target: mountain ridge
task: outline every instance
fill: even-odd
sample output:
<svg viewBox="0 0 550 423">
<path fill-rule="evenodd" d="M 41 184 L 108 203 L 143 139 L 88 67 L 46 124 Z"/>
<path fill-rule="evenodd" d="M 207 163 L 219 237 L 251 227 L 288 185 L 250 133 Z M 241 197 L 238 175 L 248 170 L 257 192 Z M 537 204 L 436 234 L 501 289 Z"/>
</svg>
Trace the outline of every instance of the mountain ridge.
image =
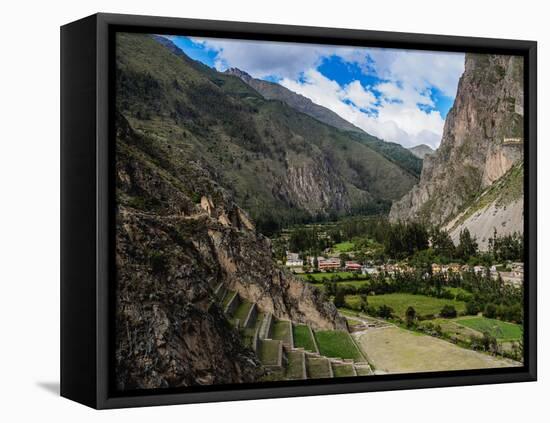
<svg viewBox="0 0 550 423">
<path fill-rule="evenodd" d="M 311 116 L 322 122 L 341 130 L 357 132 L 364 132 L 364 131 L 338 115 L 334 112 L 326 108 L 315 103 L 310 99 L 300 94 L 296 93 L 281 85 L 276 83 L 254 78 L 246 72 L 238 68 L 233 67 L 226 70 L 224 73 L 238 77 L 257 91 L 266 99 L 283 101 L 291 107 L 301 112 Z"/>
<path fill-rule="evenodd" d="M 248 211 L 260 230 L 269 232 L 285 225 L 353 213 L 379 213 L 388 209 L 392 201 L 407 192 L 416 181 L 415 176 L 398 164 L 389 160 L 361 140 L 362 135 L 339 130 L 295 110 L 281 101 L 268 100 L 239 78 L 219 72 L 192 60 L 165 38 L 145 37 L 121 43 L 123 49 L 131 44 L 140 43 L 140 50 L 134 60 L 127 54 L 118 71 L 120 91 L 117 100 L 123 114 L 138 132 L 159 134 L 159 148 L 164 149 L 182 164 L 192 159 L 211 171 L 217 182 L 231 192 L 238 204 Z"/>
<path fill-rule="evenodd" d="M 390 220 L 419 220 L 436 225 L 446 225 L 471 206 L 482 193 L 505 176 L 515 164 L 523 161 L 523 61 L 521 57 L 512 56 L 469 54 L 465 55 L 465 70 L 460 79 L 455 101 L 446 119 L 442 141 L 436 152 L 425 157 L 420 182 L 400 200 L 393 204 L 390 213 Z M 493 224 L 503 234 L 513 231 L 523 232 L 523 216 L 516 213 L 512 222 L 507 218 L 507 228 L 499 213 L 504 211 L 504 207 L 496 207 Z M 487 238 L 480 233 L 480 238 Z"/>
<path fill-rule="evenodd" d="M 223 73 L 234 76 L 242 80 L 255 90 L 266 99 L 282 101 L 293 109 L 310 116 L 319 121 L 330 126 L 341 130 L 350 132 L 350 137 L 363 143 L 389 160 L 395 163 L 409 172 L 415 177 L 419 177 L 422 165 L 421 161 L 407 149 L 397 143 L 381 140 L 349 122 L 331 110 L 315 103 L 310 99 L 300 94 L 296 93 L 277 83 L 254 78 L 246 72 L 238 68 L 230 68 Z"/>
</svg>

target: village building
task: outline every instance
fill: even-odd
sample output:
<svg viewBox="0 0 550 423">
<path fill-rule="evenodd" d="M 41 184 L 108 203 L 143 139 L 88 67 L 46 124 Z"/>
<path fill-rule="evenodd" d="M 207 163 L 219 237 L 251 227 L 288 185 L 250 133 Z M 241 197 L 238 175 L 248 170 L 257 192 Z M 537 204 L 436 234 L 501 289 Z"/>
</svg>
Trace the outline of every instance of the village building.
<svg viewBox="0 0 550 423">
<path fill-rule="evenodd" d="M 363 266 L 362 265 L 361 270 L 362 275 L 375 275 L 379 273 L 378 269 L 375 267 L 367 266 Z"/>
<path fill-rule="evenodd" d="M 512 274 L 513 272 L 514 277 L 523 279 L 524 275 L 524 264 L 522 263 L 517 263 L 517 262 L 511 264 Z"/>
<path fill-rule="evenodd" d="M 459 273 L 461 270 L 461 265 L 457 263 L 450 263 L 448 267 L 448 271 L 451 271 L 455 273 Z"/>
<path fill-rule="evenodd" d="M 333 270 L 340 269 L 341 265 L 340 260 L 336 258 L 330 258 L 318 257 L 317 262 L 318 260 L 318 266 L 319 270 Z"/>
<path fill-rule="evenodd" d="M 432 273 L 435 274 L 442 273 L 446 273 L 447 269 L 447 267 L 436 263 L 432 263 Z"/>
<path fill-rule="evenodd" d="M 482 274 L 486 272 L 486 268 L 483 266 L 477 265 L 473 267 L 473 270 L 475 274 Z"/>
<path fill-rule="evenodd" d="M 288 267 L 302 267 L 304 263 L 302 259 L 301 260 L 298 253 L 287 252 L 287 256 L 285 265 Z"/>
<path fill-rule="evenodd" d="M 362 267 L 360 264 L 354 261 L 346 261 L 345 264 L 345 270 L 352 271 L 360 271 Z"/>
<path fill-rule="evenodd" d="M 519 276 L 514 272 L 500 272 L 499 274 L 502 279 L 503 282 L 506 283 L 510 284 L 516 287 L 518 287 L 522 285 L 523 281 L 523 275 Z"/>
</svg>

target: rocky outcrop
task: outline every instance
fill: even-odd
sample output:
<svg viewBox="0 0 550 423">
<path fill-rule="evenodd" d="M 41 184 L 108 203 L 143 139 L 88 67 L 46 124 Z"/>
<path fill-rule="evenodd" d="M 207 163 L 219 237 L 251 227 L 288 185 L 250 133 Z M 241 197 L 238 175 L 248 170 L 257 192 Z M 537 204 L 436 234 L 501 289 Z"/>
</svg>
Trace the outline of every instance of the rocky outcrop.
<svg viewBox="0 0 550 423">
<path fill-rule="evenodd" d="M 365 191 L 361 192 L 355 204 L 350 201 L 351 197 L 345 182 L 326 160 L 318 161 L 303 157 L 299 160 L 288 162 L 285 177 L 276 184 L 276 194 L 294 207 L 305 210 L 313 215 L 332 210 L 337 210 L 343 213 L 349 213 L 353 206 L 361 202 L 366 205 L 373 198 Z"/>
<path fill-rule="evenodd" d="M 523 160 L 523 58 L 514 56 L 466 54 L 465 70 L 459 82 L 456 100 L 446 119 L 441 144 L 435 153 L 425 157 L 420 182 L 399 201 L 392 206 L 389 218 L 394 221 L 415 219 L 434 224 L 446 224 L 467 208 L 483 191 L 506 174 L 514 164 Z"/>
<path fill-rule="evenodd" d="M 333 305 L 325 300 L 319 291 L 305 284 L 277 266 L 272 258 L 270 241 L 256 232 L 248 215 L 233 202 L 231 196 L 212 179 L 212 174 L 198 163 L 189 161 L 185 167 L 179 167 L 155 145 L 155 139 L 135 132 L 121 114 L 117 121 L 116 193 L 118 202 L 116 240 L 117 285 L 116 292 L 116 386 L 122 390 L 187 386 L 201 384 L 224 384 L 256 381 L 262 374 L 262 368 L 254 352 L 243 345 L 237 331 L 229 324 L 215 298 L 214 290 L 221 282 L 275 316 L 309 324 L 318 329 L 344 328 L 346 324 Z"/>
</svg>

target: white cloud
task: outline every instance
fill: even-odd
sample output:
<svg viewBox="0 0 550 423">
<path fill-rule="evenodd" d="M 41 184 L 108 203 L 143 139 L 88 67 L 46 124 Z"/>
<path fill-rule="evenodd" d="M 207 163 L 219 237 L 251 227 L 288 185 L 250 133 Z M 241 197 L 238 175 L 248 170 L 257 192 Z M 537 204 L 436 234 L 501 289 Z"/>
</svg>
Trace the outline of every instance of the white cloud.
<svg viewBox="0 0 550 423">
<path fill-rule="evenodd" d="M 351 101 L 359 108 L 367 110 L 374 107 L 377 102 L 376 96 L 371 92 L 367 90 L 362 86 L 360 82 L 356 80 L 344 87 L 345 97 Z"/>
<path fill-rule="evenodd" d="M 326 77 L 316 70 L 310 68 L 299 81 L 286 78 L 279 82 L 286 88 L 310 98 L 313 102 L 328 108 L 347 120 L 371 134 L 388 141 L 398 142 L 406 147 L 410 147 L 421 143 L 425 143 L 435 148 L 439 143 L 443 129 L 444 121 L 438 111 L 424 111 L 417 107 L 417 103 L 430 104 L 431 100 L 427 96 L 412 89 L 385 82 L 366 89 L 357 80 L 343 87 Z M 371 90 L 376 90 L 383 94 L 378 101 Z M 376 109 L 376 114 L 365 113 L 361 109 Z M 345 101 L 350 100 L 351 104 Z"/>
<path fill-rule="evenodd" d="M 273 42 L 203 38 L 193 38 L 193 40 L 216 52 L 216 67 L 222 71 L 230 67 L 237 67 L 257 78 L 276 77 L 281 79 L 280 83 L 290 89 L 309 98 L 314 102 L 330 109 L 355 125 L 382 139 L 399 143 L 407 147 L 425 143 L 435 148 L 439 145 L 443 129 L 444 120 L 438 111 L 434 109 L 433 90 L 437 89 L 446 96 L 454 99 L 459 78 L 464 69 L 464 55 L 460 53 L 432 52 L 371 48 L 362 48 Z M 357 80 L 343 86 L 321 74 L 317 69 L 324 59 L 331 56 L 338 56 L 345 62 L 359 65 L 364 73 L 373 75 L 381 82 L 365 87 Z"/>
<path fill-rule="evenodd" d="M 452 97 L 456 96 L 457 83 L 464 70 L 464 53 L 418 51 L 410 50 L 368 49 L 368 55 L 373 61 L 367 65 L 369 71 L 373 71 L 381 78 L 393 81 L 400 81 L 421 91 L 431 86 L 435 86 L 442 91 L 445 96 Z"/>
<path fill-rule="evenodd" d="M 315 68 L 320 64 L 322 58 L 332 54 L 333 48 L 329 46 L 257 41 L 204 38 L 192 38 L 193 41 L 217 52 L 216 67 L 220 72 L 230 67 L 236 67 L 257 78 L 262 78 L 275 75 L 279 77 L 297 78 L 304 69 Z"/>
</svg>

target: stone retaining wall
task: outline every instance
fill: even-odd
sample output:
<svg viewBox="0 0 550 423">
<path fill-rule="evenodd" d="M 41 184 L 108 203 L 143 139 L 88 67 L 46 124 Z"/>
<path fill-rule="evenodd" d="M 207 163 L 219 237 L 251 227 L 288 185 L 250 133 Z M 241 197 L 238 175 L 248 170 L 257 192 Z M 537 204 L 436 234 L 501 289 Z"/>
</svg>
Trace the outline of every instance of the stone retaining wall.
<svg viewBox="0 0 550 423">
<path fill-rule="evenodd" d="M 253 303 L 249 310 L 249 311 L 243 323 L 243 328 L 247 328 L 251 327 L 256 318 L 258 314 L 256 303 Z"/>
<path fill-rule="evenodd" d="M 266 313 L 263 321 L 261 325 L 260 335 L 260 339 L 270 339 L 272 330 L 273 320 L 273 315 L 270 313 Z"/>
<path fill-rule="evenodd" d="M 225 310 L 224 311 L 226 315 L 231 316 L 239 305 L 240 303 L 240 299 L 237 293 L 234 294 L 234 295 L 228 303 Z"/>
<path fill-rule="evenodd" d="M 313 331 L 309 325 L 307 325 L 308 329 L 309 329 L 310 335 L 313 341 L 313 343 L 315 347 L 316 351 L 315 352 L 319 354 L 319 350 L 316 339 L 314 335 Z"/>
<path fill-rule="evenodd" d="M 293 325 L 292 321 L 289 321 L 290 329 L 290 347 L 291 349 L 294 348 L 294 342 L 293 329 L 294 325 Z"/>
</svg>

